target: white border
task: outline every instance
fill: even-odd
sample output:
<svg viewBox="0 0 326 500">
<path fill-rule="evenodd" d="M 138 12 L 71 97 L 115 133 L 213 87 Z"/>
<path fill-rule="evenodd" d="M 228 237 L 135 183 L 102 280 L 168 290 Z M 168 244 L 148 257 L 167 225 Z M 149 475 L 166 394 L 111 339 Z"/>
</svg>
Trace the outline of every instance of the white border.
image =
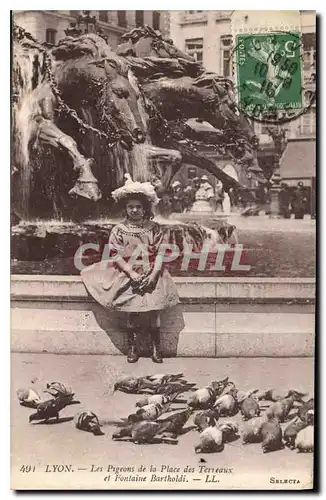
<svg viewBox="0 0 326 500">
<path fill-rule="evenodd" d="M 10 430 L 9 394 L 10 386 L 9 381 L 10 371 L 9 350 L 10 346 L 9 337 L 9 301 L 10 291 L 9 264 L 10 249 L 9 234 L 10 199 L 9 188 L 10 178 L 9 174 L 10 160 L 10 101 L 9 96 L 10 66 L 9 51 L 10 43 L 9 20 L 9 9 L 18 10 L 27 7 L 26 2 L 17 2 L 3 3 L 5 7 L 1 9 L 0 22 L 1 22 L 0 33 L 1 58 L 2 62 L 0 83 L 1 87 L 0 97 L 1 107 L 1 141 L 2 145 L 1 166 L 1 205 L 0 209 L 1 223 L 1 260 L 2 264 L 1 291 L 1 354 L 2 358 L 1 363 L 5 370 L 5 375 L 2 379 L 2 407 L 0 412 L 1 424 L 1 475 L 2 479 L 0 483 L 1 498 L 9 498 L 14 493 L 9 491 L 10 463 L 9 428 Z M 158 10 L 186 10 L 198 7 L 198 1 L 190 0 L 185 1 L 175 0 L 171 1 L 166 0 L 162 2 L 156 2 L 154 7 Z M 275 10 L 295 10 L 307 7 L 307 2 L 291 0 L 285 3 L 281 0 L 273 0 L 272 5 Z M 324 136 L 320 133 L 319 139 L 320 149 L 319 181 L 322 185 L 320 193 L 320 200 L 326 197 L 326 175 L 321 175 L 325 166 L 322 161 L 322 148 Z M 245 8 L 249 10 L 257 10 L 257 2 L 250 0 L 245 2 L 235 1 L 231 2 L 232 8 L 241 10 Z M 309 2 L 309 7 L 316 10 L 319 16 L 324 17 L 325 11 L 325 2 Z M 323 86 L 321 86 L 319 108 L 319 124 L 325 117 L 325 99 L 322 94 Z M 222 5 L 212 1 L 199 4 L 203 10 L 222 10 Z M 67 9 L 67 2 L 58 1 L 54 3 L 46 2 L 47 9 L 63 10 Z M 319 57 L 320 65 L 325 52 L 325 37 L 320 26 L 319 39 L 321 43 L 318 49 L 321 53 Z M 89 8 L 89 3 L 81 0 L 78 2 L 72 1 L 68 3 L 70 9 L 78 9 Z M 326 217 L 322 217 L 325 205 L 321 204 L 319 214 L 321 235 L 325 234 Z M 120 0 L 119 9 L 135 10 L 135 3 L 129 0 Z M 43 1 L 28 2 L 28 9 L 33 10 L 41 10 L 45 7 Z M 148 1 L 138 0 L 136 8 L 149 10 L 153 8 L 153 4 Z M 323 260 L 322 252 L 320 252 L 319 279 L 325 284 Z M 323 360 L 326 356 L 323 348 L 320 357 L 320 381 L 322 389 L 324 379 L 322 375 Z M 322 299 L 326 300 L 326 293 L 321 285 L 319 310 L 321 314 L 324 304 Z M 108 2 L 98 1 L 96 5 L 98 9 L 108 8 Z M 319 68 L 319 82 L 325 82 L 324 73 L 324 68 Z M 320 445 L 321 451 L 326 449 L 326 433 L 323 432 L 323 441 Z M 321 320 L 319 334 L 321 338 L 324 333 L 323 322 Z M 94 498 L 97 493 L 90 493 L 82 497 Z M 320 424 L 324 413 L 324 404 L 322 404 L 320 419 Z M 279 499 L 289 497 L 281 493 L 277 493 Z M 59 494 L 62 499 L 68 496 L 68 492 Z M 230 10 L 230 2 L 224 4 Z M 110 492 L 110 498 L 117 496 Z M 168 493 L 159 496 L 166 498 Z M 236 496 L 235 492 L 227 498 Z M 196 498 L 203 496 L 196 493 Z M 177 496 L 185 496 L 186 492 Z M 321 485 L 323 475 L 321 470 Z M 143 496 L 148 499 L 148 494 Z M 43 494 L 37 497 L 43 498 Z"/>
</svg>

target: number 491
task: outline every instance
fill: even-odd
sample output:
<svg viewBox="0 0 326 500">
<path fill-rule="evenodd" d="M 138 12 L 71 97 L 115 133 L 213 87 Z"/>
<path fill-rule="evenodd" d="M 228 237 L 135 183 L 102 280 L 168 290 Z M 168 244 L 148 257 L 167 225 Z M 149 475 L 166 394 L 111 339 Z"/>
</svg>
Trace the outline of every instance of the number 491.
<svg viewBox="0 0 326 500">
<path fill-rule="evenodd" d="M 35 466 L 27 465 L 22 465 L 20 469 L 20 472 L 27 472 L 25 473 L 31 472 L 35 472 Z"/>
</svg>

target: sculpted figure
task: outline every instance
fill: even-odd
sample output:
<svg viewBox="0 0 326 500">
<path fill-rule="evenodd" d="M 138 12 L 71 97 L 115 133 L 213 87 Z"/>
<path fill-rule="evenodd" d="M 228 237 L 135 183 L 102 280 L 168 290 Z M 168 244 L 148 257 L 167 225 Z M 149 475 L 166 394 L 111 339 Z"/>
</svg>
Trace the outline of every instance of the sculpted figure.
<svg viewBox="0 0 326 500">
<path fill-rule="evenodd" d="M 138 28 L 123 36 L 123 41 L 115 54 L 102 38 L 94 34 L 84 34 L 76 37 L 66 36 L 51 50 L 46 49 L 21 28 L 14 27 L 14 67 L 13 146 L 14 197 L 19 208 L 18 213 L 23 216 L 28 212 L 30 201 L 36 191 L 53 205 L 51 215 L 69 205 L 67 195 L 98 202 L 102 195 L 103 207 L 110 206 L 111 192 L 123 183 L 124 175 L 128 172 L 134 180 L 147 181 L 159 176 L 162 192 L 166 191 L 174 175 L 183 163 L 199 166 L 214 174 L 228 188 L 238 183 L 219 168 L 216 163 L 202 152 L 202 145 L 213 147 L 218 154 L 232 157 L 243 175 L 239 177 L 244 184 L 249 174 L 264 183 L 264 177 L 257 163 L 256 154 L 257 141 L 251 126 L 235 106 L 230 81 L 207 72 L 189 56 L 177 49 L 172 42 L 163 40 L 161 34 L 148 27 Z M 23 194 L 18 187 L 25 185 Z M 44 185 L 41 195 L 39 185 Z"/>
</svg>

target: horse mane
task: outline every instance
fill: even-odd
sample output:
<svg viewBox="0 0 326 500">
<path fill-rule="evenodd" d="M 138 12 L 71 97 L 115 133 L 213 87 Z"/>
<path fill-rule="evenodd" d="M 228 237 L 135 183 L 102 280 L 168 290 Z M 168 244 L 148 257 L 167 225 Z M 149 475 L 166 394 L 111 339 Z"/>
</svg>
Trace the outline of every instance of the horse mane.
<svg viewBox="0 0 326 500">
<path fill-rule="evenodd" d="M 61 39 L 56 47 L 52 49 L 52 53 L 56 60 L 60 60 L 75 59 L 86 55 L 91 56 L 95 59 L 106 58 L 112 58 L 118 61 L 119 57 L 113 52 L 111 47 L 99 36 L 95 34 L 84 34 L 77 37 L 68 36 Z"/>
</svg>

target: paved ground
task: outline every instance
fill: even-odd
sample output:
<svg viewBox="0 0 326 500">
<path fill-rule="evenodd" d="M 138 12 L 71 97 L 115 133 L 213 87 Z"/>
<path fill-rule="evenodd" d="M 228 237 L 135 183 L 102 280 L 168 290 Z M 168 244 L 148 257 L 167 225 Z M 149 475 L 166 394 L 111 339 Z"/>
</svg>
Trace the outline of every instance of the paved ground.
<svg viewBox="0 0 326 500">
<path fill-rule="evenodd" d="M 200 388 L 214 379 L 228 375 L 239 388 L 293 388 L 304 390 L 311 396 L 313 389 L 313 362 L 311 358 L 235 358 L 229 359 L 169 358 L 159 367 L 147 359 L 140 359 L 136 365 L 129 365 L 123 356 L 27 354 L 13 353 L 12 358 L 12 408 L 11 412 L 12 462 L 12 487 L 58 489 L 67 487 L 73 489 L 94 488 L 98 489 L 137 488 L 172 488 L 201 489 L 210 487 L 214 489 L 247 488 L 309 488 L 313 459 L 312 454 L 299 454 L 287 449 L 263 455 L 260 444 L 242 445 L 241 439 L 226 445 L 222 453 L 207 455 L 195 455 L 193 446 L 198 443 L 198 434 L 193 430 L 180 437 L 178 445 L 161 444 L 139 445 L 128 442 L 115 442 L 110 439 L 115 427 L 111 424 L 132 412 L 138 396 L 112 392 L 114 382 L 123 375 L 144 375 L 152 373 L 174 373 L 183 372 L 188 380 L 196 382 Z M 63 419 L 57 424 L 28 423 L 28 417 L 32 410 L 19 406 L 16 395 L 17 388 L 33 385 L 41 394 L 46 382 L 58 379 L 72 386 L 82 404 L 65 409 L 62 413 Z M 98 437 L 76 430 L 70 418 L 77 412 L 77 408 L 95 411 L 103 423 L 104 436 Z M 121 477 L 147 476 L 145 482 L 122 482 L 111 469 L 117 467 L 135 467 L 134 473 L 120 472 Z M 156 475 L 165 478 L 169 472 L 163 466 L 176 468 L 164 482 L 150 481 L 153 473 L 149 471 L 150 466 L 157 468 Z M 75 472 L 46 472 L 46 466 L 53 471 L 53 465 L 71 465 Z M 223 472 L 211 473 L 207 479 L 220 482 L 206 483 L 207 473 L 199 466 L 227 469 Z M 271 483 L 272 477 L 299 480 L 300 484 Z M 35 472 L 20 472 L 22 465 L 35 466 Z M 183 474 L 186 465 L 194 469 L 193 474 Z M 111 465 L 110 482 L 105 480 L 108 465 Z M 104 469 L 91 473 L 92 464 Z M 147 470 L 139 474 L 138 469 L 142 464 Z M 236 416 L 232 419 L 241 422 L 240 417 Z M 170 478 L 180 480 L 173 483 Z M 199 461 L 204 458 L 206 463 Z"/>
<path fill-rule="evenodd" d="M 237 228 L 244 229 L 258 229 L 262 231 L 286 231 L 295 232 L 297 231 L 312 232 L 316 230 L 316 220 L 307 215 L 305 215 L 304 219 L 294 219 L 293 214 L 291 219 L 277 218 L 272 218 L 268 215 L 262 212 L 257 216 L 253 216 L 245 217 L 236 212 L 232 212 L 228 218 L 228 223 L 236 225 Z"/>
</svg>

